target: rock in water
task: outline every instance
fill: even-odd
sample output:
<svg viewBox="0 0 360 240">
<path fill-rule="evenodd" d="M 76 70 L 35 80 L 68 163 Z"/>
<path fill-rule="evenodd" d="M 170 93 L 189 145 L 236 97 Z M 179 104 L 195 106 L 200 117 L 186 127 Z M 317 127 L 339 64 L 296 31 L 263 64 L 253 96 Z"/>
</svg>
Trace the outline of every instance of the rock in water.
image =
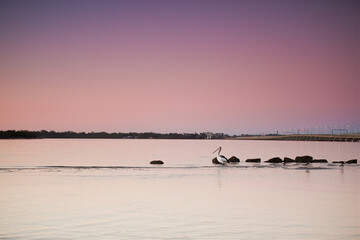
<svg viewBox="0 0 360 240">
<path fill-rule="evenodd" d="M 285 157 L 284 160 L 285 163 L 294 162 L 295 162 L 295 160 L 287 157 Z"/>
<path fill-rule="evenodd" d="M 215 164 L 223 164 L 219 162 L 216 157 L 212 159 L 212 163 Z"/>
<path fill-rule="evenodd" d="M 271 163 L 281 163 L 282 161 L 282 159 L 278 157 L 273 157 L 275 158 L 272 158 L 264 162 Z"/>
<path fill-rule="evenodd" d="M 257 163 L 261 162 L 261 159 L 259 158 L 251 158 L 253 159 L 248 159 L 244 162 L 250 162 Z"/>
<path fill-rule="evenodd" d="M 160 160 L 154 160 L 149 163 L 151 164 L 164 164 L 164 162 Z"/>
<path fill-rule="evenodd" d="M 344 164 L 344 161 L 334 161 L 331 163 L 337 163 Z"/>
<path fill-rule="evenodd" d="M 315 159 L 311 162 L 316 163 L 328 163 L 328 160 L 324 159 Z"/>
<path fill-rule="evenodd" d="M 229 158 L 228 161 L 230 163 L 236 163 L 240 162 L 239 158 L 235 157 L 237 156 L 233 156 Z"/>
<path fill-rule="evenodd" d="M 357 159 L 351 159 L 353 160 L 349 160 L 344 163 L 348 164 L 357 164 Z"/>
<path fill-rule="evenodd" d="M 295 162 L 304 163 L 309 163 L 313 161 L 313 157 L 311 156 L 306 155 L 304 156 L 298 156 L 295 158 Z"/>
</svg>

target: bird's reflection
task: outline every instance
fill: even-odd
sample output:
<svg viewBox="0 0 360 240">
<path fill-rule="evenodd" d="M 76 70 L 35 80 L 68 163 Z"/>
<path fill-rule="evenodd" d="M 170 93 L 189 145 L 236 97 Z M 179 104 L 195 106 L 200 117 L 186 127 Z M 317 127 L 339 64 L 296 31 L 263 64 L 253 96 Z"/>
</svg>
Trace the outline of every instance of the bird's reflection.
<svg viewBox="0 0 360 240">
<path fill-rule="evenodd" d="M 222 183 L 221 178 L 222 172 L 221 174 L 222 169 L 220 167 L 218 168 L 217 169 L 217 177 L 218 175 L 217 181 L 218 179 L 217 184 L 219 189 L 223 188 L 222 187 Z"/>
</svg>

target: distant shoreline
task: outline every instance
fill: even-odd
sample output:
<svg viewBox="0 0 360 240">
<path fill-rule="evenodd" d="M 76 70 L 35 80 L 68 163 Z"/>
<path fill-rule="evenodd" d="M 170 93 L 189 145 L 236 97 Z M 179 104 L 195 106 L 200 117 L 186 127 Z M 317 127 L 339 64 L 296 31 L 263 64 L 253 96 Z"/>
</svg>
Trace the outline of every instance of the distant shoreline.
<svg viewBox="0 0 360 240">
<path fill-rule="evenodd" d="M 265 140 L 286 141 L 325 141 L 332 142 L 330 141 L 341 142 L 359 142 L 360 140 L 360 134 L 353 133 L 351 134 L 338 134 L 340 135 L 332 134 L 303 134 L 283 135 L 261 136 L 248 136 L 232 137 L 226 139 L 241 140 Z"/>
<path fill-rule="evenodd" d="M 60 132 L 41 130 L 43 131 L 32 131 L 22 130 L 18 131 L 14 130 L 9 130 L 5 131 L 0 131 L 0 139 L 189 139 L 210 140 L 214 139 L 235 140 L 255 140 L 290 141 L 324 141 L 347 142 L 360 142 L 360 133 L 344 134 L 304 134 L 282 135 L 268 134 L 270 135 L 255 135 L 231 136 L 224 134 L 214 134 L 210 137 L 205 133 L 164 133 L 166 134 L 150 132 L 138 133 L 137 132 L 123 133 L 89 132 L 91 133 L 66 131 L 67 132 Z"/>
<path fill-rule="evenodd" d="M 12 130 L 8 130 L 6 131 L 0 131 L 0 139 L 51 139 L 55 138 L 60 139 L 207 139 L 207 135 L 204 133 L 167 133 L 163 134 L 161 133 L 147 132 L 139 133 L 135 132 L 125 133 L 90 132 L 75 132 L 71 131 L 59 132 L 42 130 L 38 131 L 18 130 L 20 131 Z M 219 135 L 215 135 L 213 139 L 220 139 L 225 138 L 223 134 Z"/>
</svg>

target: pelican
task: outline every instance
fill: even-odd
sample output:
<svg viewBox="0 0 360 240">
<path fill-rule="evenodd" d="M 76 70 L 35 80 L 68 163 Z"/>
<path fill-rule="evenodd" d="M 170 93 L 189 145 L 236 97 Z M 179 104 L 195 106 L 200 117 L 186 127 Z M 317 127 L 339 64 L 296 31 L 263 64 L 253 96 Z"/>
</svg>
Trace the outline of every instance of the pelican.
<svg viewBox="0 0 360 240">
<path fill-rule="evenodd" d="M 213 153 L 217 152 L 218 151 L 217 157 L 216 157 L 218 162 L 222 164 L 228 163 L 228 160 L 225 156 L 221 155 L 220 154 L 220 153 L 222 149 L 221 145 L 220 147 L 216 149 Z"/>
</svg>

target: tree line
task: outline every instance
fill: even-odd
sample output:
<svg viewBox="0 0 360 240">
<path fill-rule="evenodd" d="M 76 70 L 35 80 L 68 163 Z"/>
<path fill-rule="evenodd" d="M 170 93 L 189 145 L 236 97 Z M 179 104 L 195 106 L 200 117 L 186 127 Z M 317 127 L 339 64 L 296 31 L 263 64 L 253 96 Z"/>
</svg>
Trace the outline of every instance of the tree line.
<svg viewBox="0 0 360 240">
<path fill-rule="evenodd" d="M 8 130 L 6 131 L 0 131 L 0 139 L 31 139 L 54 138 L 83 138 L 106 139 L 206 139 L 207 135 L 204 133 L 164 133 L 166 134 L 150 132 L 136 133 L 138 132 L 122 133 L 92 132 L 76 132 L 70 131 L 60 132 L 43 130 L 39 131 L 32 131 L 22 130 L 18 131 L 14 130 Z M 217 139 L 223 138 L 223 134 L 216 137 Z"/>
</svg>

